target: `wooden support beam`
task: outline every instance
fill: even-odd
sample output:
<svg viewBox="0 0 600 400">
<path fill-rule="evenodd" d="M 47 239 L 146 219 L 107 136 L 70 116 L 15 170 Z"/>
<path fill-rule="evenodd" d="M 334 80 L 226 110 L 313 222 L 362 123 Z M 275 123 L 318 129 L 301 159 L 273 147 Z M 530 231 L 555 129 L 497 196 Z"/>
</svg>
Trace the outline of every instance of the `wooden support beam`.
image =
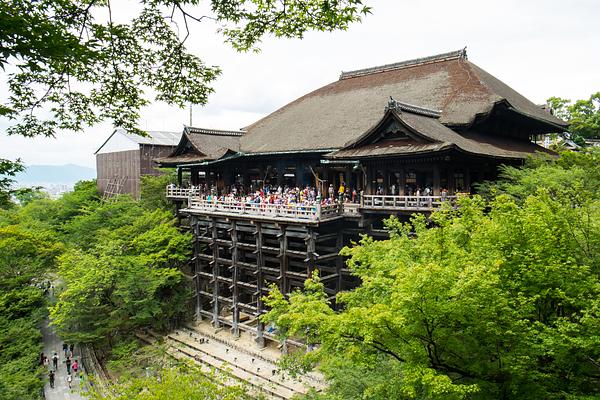
<svg viewBox="0 0 600 400">
<path fill-rule="evenodd" d="M 339 276 L 335 282 L 335 288 L 336 294 L 342 290 L 342 277 L 341 270 L 344 266 L 344 262 L 341 256 L 338 255 L 336 261 L 336 274 Z M 337 245 L 338 253 L 342 248 L 344 243 L 343 240 L 343 234 L 342 229 L 338 231 Z"/>
<path fill-rule="evenodd" d="M 310 277 L 316 267 L 316 262 L 315 264 L 316 256 L 316 235 L 313 228 L 308 228 L 307 235 L 305 239 L 306 251 L 306 260 L 305 258 L 307 276 Z"/>
<path fill-rule="evenodd" d="M 262 298 L 263 276 L 262 268 L 264 267 L 264 261 L 262 252 L 263 238 L 262 227 L 260 222 L 255 222 L 256 231 L 254 232 L 256 243 L 256 253 L 257 261 L 256 265 L 257 289 L 258 296 L 257 297 L 257 315 L 261 315 L 264 310 L 264 306 Z M 259 320 L 256 327 L 256 338 L 255 340 L 259 347 L 265 347 L 264 330 L 264 324 Z"/>
<path fill-rule="evenodd" d="M 285 233 L 286 229 L 285 225 L 280 225 L 280 232 L 278 236 L 280 245 L 278 254 L 280 267 L 279 276 L 281 277 L 280 282 L 280 289 L 283 294 L 287 294 L 289 291 L 289 281 L 287 277 L 288 265 L 288 258 L 287 254 L 288 248 L 288 239 Z"/>
<path fill-rule="evenodd" d="M 232 314 L 232 334 L 236 337 L 240 337 L 239 326 L 239 311 L 238 307 L 239 295 L 238 282 L 240 273 L 238 265 L 238 249 L 237 245 L 238 239 L 238 232 L 236 228 L 236 221 L 232 219 L 230 232 L 231 242 L 231 258 L 233 271 L 232 280 L 232 295 L 233 301 Z"/>
<path fill-rule="evenodd" d="M 219 249 L 217 244 L 218 236 L 218 230 L 215 217 L 213 218 L 212 229 L 212 240 L 211 247 L 212 245 L 213 258 L 211 262 L 213 270 L 213 300 L 212 298 L 213 318 L 212 322 L 214 328 L 220 328 L 219 317 L 219 283 L 218 279 L 219 275 L 219 265 L 218 261 L 219 255 Z"/>
<path fill-rule="evenodd" d="M 202 316 L 201 312 L 202 308 L 202 301 L 201 297 L 197 295 L 200 292 L 201 288 L 199 279 L 195 278 L 194 282 L 196 295 L 195 314 L 197 320 L 201 320 Z M 200 252 L 200 243 L 196 239 L 194 242 L 194 248 L 193 252 L 194 256 L 193 261 L 194 271 L 195 275 L 199 273 L 201 268 L 200 259 L 198 256 Z M 194 235 L 197 239 L 200 234 L 200 226 L 197 222 L 197 217 L 192 216 L 191 218 L 194 231 Z"/>
</svg>

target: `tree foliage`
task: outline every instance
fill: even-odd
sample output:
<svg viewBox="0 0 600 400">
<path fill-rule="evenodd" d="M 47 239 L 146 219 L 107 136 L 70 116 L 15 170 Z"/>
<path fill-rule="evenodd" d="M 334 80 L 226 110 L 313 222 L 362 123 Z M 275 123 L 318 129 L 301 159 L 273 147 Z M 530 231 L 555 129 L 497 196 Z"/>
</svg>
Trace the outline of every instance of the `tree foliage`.
<svg viewBox="0 0 600 400">
<path fill-rule="evenodd" d="M 0 209 L 7 208 L 13 205 L 11 201 L 11 194 L 13 193 L 12 186 L 15 182 L 13 178 L 19 172 L 23 171 L 25 168 L 21 161 L 18 159 L 14 161 L 9 160 L 0 158 Z"/>
<path fill-rule="evenodd" d="M 46 303 L 43 286 L 49 272 L 53 270 L 57 256 L 62 251 L 62 247 L 53 236 L 43 232 L 28 231 L 17 225 L 8 225 L 4 226 L 0 225 L 0 398 L 4 400 L 18 400 L 39 399 L 43 383 L 39 366 L 39 353 L 42 349 L 39 325 L 45 315 Z"/>
<path fill-rule="evenodd" d="M 272 309 L 263 319 L 274 323 L 283 334 L 302 338 L 319 346 L 305 356 L 314 366 L 316 362 L 333 383 L 325 398 L 486 399 L 536 399 L 593 398 L 600 395 L 600 205 L 597 151 L 581 154 L 564 154 L 559 161 L 543 160 L 521 169 L 505 169 L 511 180 L 501 183 L 489 203 L 479 196 L 461 199 L 457 209 L 446 207 L 429 218 L 414 216 L 408 225 L 392 217 L 387 223 L 391 239 L 378 242 L 366 236 L 356 245 L 343 251 L 351 270 L 362 282 L 357 289 L 337 295 L 343 310 L 336 312 L 330 310 L 317 275 L 307 282 L 305 291 L 292 293 L 287 300 L 275 288 L 265 300 Z"/>
<path fill-rule="evenodd" d="M 121 196 L 111 202 L 96 202 L 86 185 L 81 185 L 74 193 L 63 198 L 79 214 L 72 216 L 66 223 L 59 219 L 61 234 L 71 248 L 60 258 L 58 273 L 62 281 L 62 288 L 56 304 L 51 311 L 52 321 L 64 339 L 78 343 L 109 344 L 116 338 L 130 334 L 136 329 L 150 326 L 162 330 L 170 323 L 185 316 L 189 292 L 184 278 L 179 269 L 189 258 L 189 235 L 181 233 L 175 225 L 171 212 L 160 209 L 150 210 L 128 196 Z"/>
<path fill-rule="evenodd" d="M 0 3 L 0 67 L 11 71 L 8 77 L 9 99 L 0 109 L 0 115 L 18 122 L 9 128 L 9 134 L 53 136 L 58 129 L 79 130 L 105 119 L 111 119 L 115 126 L 124 128 L 130 132 L 143 133 L 137 126 L 140 108 L 151 102 L 148 93 L 154 93 L 154 100 L 182 107 L 188 104 L 205 104 L 212 89 L 211 84 L 221 72 L 218 67 L 206 65 L 199 57 L 188 52 L 186 48 L 190 23 L 214 20 L 227 41 L 239 51 L 253 50 L 264 35 L 299 38 L 308 30 L 327 31 L 346 28 L 370 10 L 360 0 L 296 0 L 280 2 L 257 0 L 213 0 L 204 2 L 199 0 L 172 1 L 164 0 L 142 0 L 134 14 L 124 18 L 117 15 L 110 0 L 9 0 Z M 195 15 L 198 5 L 211 10 L 205 15 Z"/>
<path fill-rule="evenodd" d="M 589 99 L 585 100 L 578 100 L 573 103 L 569 100 L 556 97 L 552 97 L 547 100 L 548 103 L 557 117 L 561 118 L 569 123 L 569 131 L 573 139 L 579 142 L 587 138 L 596 138 L 600 137 L 600 91 L 591 95 Z"/>
<path fill-rule="evenodd" d="M 246 394 L 246 388 L 240 385 L 234 386 L 226 386 L 224 377 L 216 373 L 206 373 L 191 365 L 181 365 L 161 370 L 150 376 L 127 377 L 112 387 L 111 392 L 107 395 L 92 392 L 91 399 L 128 400 L 187 400 L 192 399 L 215 400 L 233 400 L 254 398 Z"/>
</svg>

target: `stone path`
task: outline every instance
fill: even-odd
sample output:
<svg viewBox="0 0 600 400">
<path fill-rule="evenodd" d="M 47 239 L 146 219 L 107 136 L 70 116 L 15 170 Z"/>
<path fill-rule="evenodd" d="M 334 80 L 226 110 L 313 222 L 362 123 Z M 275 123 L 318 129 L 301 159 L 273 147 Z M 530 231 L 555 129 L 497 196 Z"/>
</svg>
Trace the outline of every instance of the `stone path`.
<svg viewBox="0 0 600 400">
<path fill-rule="evenodd" d="M 42 329 L 44 348 L 44 353 L 49 359 L 49 370 L 52 366 L 51 356 L 55 350 L 59 356 L 58 367 L 55 373 L 55 386 L 51 389 L 47 376 L 44 391 L 46 400 L 82 400 L 86 398 L 79 393 L 83 391 L 80 387 L 81 379 L 73 375 L 72 389 L 69 389 L 67 381 L 67 373 L 64 354 L 62 350 L 62 342 L 55 333 L 53 327 L 48 325 L 47 319 Z M 81 357 L 77 345 L 74 350 L 74 355 L 73 359 L 77 359 L 80 365 Z"/>
</svg>

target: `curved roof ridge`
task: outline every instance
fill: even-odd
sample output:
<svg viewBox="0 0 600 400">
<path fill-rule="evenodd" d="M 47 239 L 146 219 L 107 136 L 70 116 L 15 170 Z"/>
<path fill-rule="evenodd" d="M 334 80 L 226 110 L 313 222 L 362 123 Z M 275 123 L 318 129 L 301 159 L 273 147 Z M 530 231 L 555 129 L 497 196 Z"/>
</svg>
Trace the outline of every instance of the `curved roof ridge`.
<svg viewBox="0 0 600 400">
<path fill-rule="evenodd" d="M 417 114 L 434 118 L 440 118 L 442 111 L 415 105 L 400 101 L 396 100 L 391 96 L 385 108 L 385 111 L 391 110 L 406 111 Z"/>
<path fill-rule="evenodd" d="M 236 130 L 238 131 L 231 130 L 211 129 L 203 128 L 188 126 L 184 126 L 184 130 L 189 133 L 206 134 L 210 135 L 231 136 L 242 136 L 247 132 L 243 130 Z"/>
<path fill-rule="evenodd" d="M 388 64 L 350 71 L 342 71 L 338 80 L 342 80 L 361 76 L 390 71 L 416 66 L 432 63 L 457 59 L 467 59 L 466 47 L 460 50 L 440 54 L 436 55 L 409 60 Z"/>
</svg>

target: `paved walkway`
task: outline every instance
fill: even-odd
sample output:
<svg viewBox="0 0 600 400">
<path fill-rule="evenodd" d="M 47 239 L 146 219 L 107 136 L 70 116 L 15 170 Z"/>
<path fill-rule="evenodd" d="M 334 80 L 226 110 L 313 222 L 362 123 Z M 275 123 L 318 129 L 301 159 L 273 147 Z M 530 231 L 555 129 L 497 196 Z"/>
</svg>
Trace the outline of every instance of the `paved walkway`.
<svg viewBox="0 0 600 400">
<path fill-rule="evenodd" d="M 67 373 L 64 354 L 62 348 L 62 342 L 55 333 L 53 327 L 48 325 L 47 319 L 42 329 L 44 348 L 44 353 L 49 359 L 49 368 L 52 368 L 52 362 L 51 358 L 54 351 L 59 355 L 58 367 L 55 373 L 55 387 L 51 388 L 47 377 L 44 391 L 46 400 L 84 400 L 86 397 L 80 395 L 80 378 L 73 375 L 72 389 L 69 389 L 67 381 Z M 74 355 L 73 359 L 77 359 L 80 365 L 81 358 L 77 345 L 74 350 Z"/>
</svg>

